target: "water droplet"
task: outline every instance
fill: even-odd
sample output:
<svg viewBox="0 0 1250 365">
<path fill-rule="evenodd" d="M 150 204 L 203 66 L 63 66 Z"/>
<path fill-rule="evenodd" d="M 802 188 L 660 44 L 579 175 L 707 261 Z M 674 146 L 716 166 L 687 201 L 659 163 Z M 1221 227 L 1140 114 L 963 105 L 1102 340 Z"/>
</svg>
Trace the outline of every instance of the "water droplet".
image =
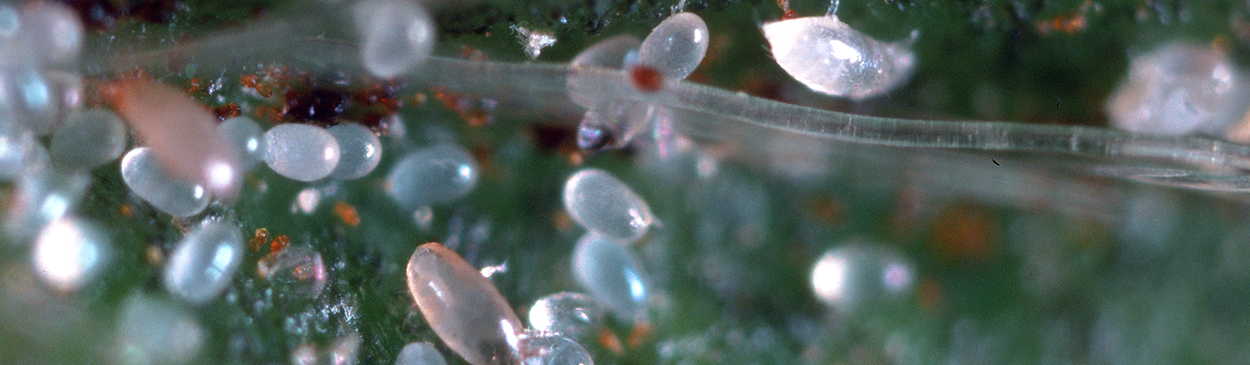
<svg viewBox="0 0 1250 365">
<path fill-rule="evenodd" d="M 353 123 L 342 123 L 326 129 L 329 133 L 333 135 L 339 144 L 342 154 L 337 167 L 331 174 L 333 178 L 346 180 L 360 178 L 372 172 L 381 160 L 382 148 L 379 138 L 369 129 L 359 124 Z"/>
<path fill-rule="evenodd" d="M 560 334 L 530 331 L 521 336 L 519 342 L 519 351 L 521 355 L 523 364 L 528 365 L 593 365 L 593 360 L 588 352 L 579 344 L 573 340 Z"/>
<path fill-rule="evenodd" d="M 353 18 L 361 40 L 361 55 L 363 64 L 368 71 L 377 77 L 390 78 L 403 74 L 421 63 L 429 56 L 435 41 L 435 33 L 434 24 L 428 13 L 416 2 L 405 0 L 367 0 L 355 5 L 353 9 Z"/>
<path fill-rule="evenodd" d="M 203 305 L 213 300 L 229 286 L 240 265 L 243 254 L 244 242 L 240 229 L 224 222 L 210 222 L 192 232 L 177 243 L 167 262 L 163 276 L 165 288 L 173 295 L 195 305 Z"/>
<path fill-rule="evenodd" d="M 522 329 L 521 323 L 507 302 L 491 282 L 482 276 L 479 271 L 454 252 L 437 243 L 427 243 L 417 248 L 407 265 L 407 282 L 409 290 L 426 320 L 447 346 L 459 354 L 472 364 L 500 364 L 516 362 L 517 337 Z"/>
<path fill-rule="evenodd" d="M 116 160 L 125 150 L 127 131 L 120 118 L 112 112 L 105 109 L 87 109 L 70 114 L 64 123 L 53 135 L 50 149 L 51 161 L 61 168 L 88 170 Z"/>
<path fill-rule="evenodd" d="M 241 116 L 227 119 L 216 127 L 219 133 L 234 147 L 237 154 L 240 158 L 241 167 L 245 171 L 252 169 L 255 165 L 263 160 L 263 150 L 265 133 L 255 121 L 247 117 Z"/>
<path fill-rule="evenodd" d="M 40 233 L 35 241 L 32 260 L 37 273 L 51 286 L 63 292 L 71 292 L 96 278 L 103 270 L 109 260 L 111 241 L 105 232 L 94 223 L 71 217 L 63 217 L 47 225 Z"/>
<path fill-rule="evenodd" d="M 885 247 L 873 246 L 859 242 L 852 242 L 827 252 L 819 258 L 812 271 L 811 282 L 818 299 L 844 314 L 852 314 L 864 309 L 894 303 L 899 299 L 909 296 L 914 289 L 915 271 L 913 265 L 902 256 Z"/>
<path fill-rule="evenodd" d="M 639 52 L 639 62 L 658 69 L 668 78 L 676 80 L 684 79 L 694 71 L 703 59 L 708 49 L 709 33 L 706 23 L 697 15 L 687 12 L 682 12 L 671 16 L 657 25 L 642 43 Z"/>
<path fill-rule="evenodd" d="M 199 354 L 206 335 L 197 319 L 184 308 L 170 302 L 136 293 L 125 300 L 118 320 L 117 339 L 117 362 L 123 364 L 181 364 L 189 362 Z"/>
<path fill-rule="evenodd" d="M 424 205 L 444 203 L 454 201 L 465 195 L 475 187 L 478 176 L 478 166 L 469 152 L 454 144 L 440 144 L 417 150 L 407 155 L 395 165 L 389 173 L 387 189 L 393 199 L 406 209 L 415 209 Z"/>
<path fill-rule="evenodd" d="M 442 354 L 431 344 L 427 342 L 413 342 L 404 346 L 396 359 L 394 365 L 446 365 L 446 361 Z"/>
<path fill-rule="evenodd" d="M 258 262 L 257 267 L 258 273 L 282 292 L 295 295 L 316 297 L 324 290 L 327 284 L 328 276 L 321 254 L 306 245 L 291 246 L 279 253 L 267 256 Z"/>
<path fill-rule="evenodd" d="M 595 298 L 619 319 L 630 321 L 646 317 L 647 285 L 641 267 L 633 253 L 629 251 L 623 243 L 604 238 L 592 232 L 584 235 L 577 243 L 572 258 L 573 271 L 579 283 L 587 290 L 591 297 Z"/>
<path fill-rule="evenodd" d="M 528 315 L 529 324 L 533 330 L 559 333 L 572 338 L 581 338 L 585 336 L 594 334 L 602 324 L 604 312 L 602 307 L 592 299 L 580 293 L 566 292 L 560 292 L 540 298 L 530 309 Z"/>
<path fill-rule="evenodd" d="M 276 172 L 285 177 L 300 181 L 312 181 L 327 177 L 334 171 L 341 157 L 341 149 L 334 136 L 322 128 L 310 125 L 289 123 L 274 127 L 265 134 L 264 160 Z"/>
<path fill-rule="evenodd" d="M 853 29 L 833 16 L 816 16 L 777 21 L 764 24 L 762 30 L 771 47 L 773 56 L 786 72 L 812 90 L 829 95 L 849 97 L 857 100 L 879 95 L 897 87 L 909 79 L 915 64 L 915 55 L 910 49 L 911 40 L 894 43 L 883 43 Z"/>
<path fill-rule="evenodd" d="M 564 205 L 571 218 L 587 229 L 612 239 L 631 243 L 641 238 L 655 221 L 646 202 L 622 182 L 607 172 L 597 169 L 583 169 L 570 177 L 566 183 L 563 194 Z"/>
<path fill-rule="evenodd" d="M 172 178 L 163 168 L 150 148 L 146 147 L 140 147 L 130 150 L 121 160 L 121 174 L 126 185 L 139 197 L 161 211 L 179 217 L 187 217 L 198 214 L 206 208 L 211 197 L 202 186 L 188 183 Z"/>
</svg>

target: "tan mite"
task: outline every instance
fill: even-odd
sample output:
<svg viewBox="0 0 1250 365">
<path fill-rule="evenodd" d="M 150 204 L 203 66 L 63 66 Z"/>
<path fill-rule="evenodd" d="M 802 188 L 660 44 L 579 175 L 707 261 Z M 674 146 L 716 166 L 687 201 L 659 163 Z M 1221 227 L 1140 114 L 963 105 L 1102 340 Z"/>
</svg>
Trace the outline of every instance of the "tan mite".
<svg viewBox="0 0 1250 365">
<path fill-rule="evenodd" d="M 494 285 L 476 269 L 455 252 L 438 243 L 431 242 L 418 247 L 407 265 L 407 282 L 409 290 L 424 317 L 444 343 L 470 363 L 475 365 L 520 363 L 516 352 L 518 337 L 523 329 L 520 320 Z"/>
</svg>

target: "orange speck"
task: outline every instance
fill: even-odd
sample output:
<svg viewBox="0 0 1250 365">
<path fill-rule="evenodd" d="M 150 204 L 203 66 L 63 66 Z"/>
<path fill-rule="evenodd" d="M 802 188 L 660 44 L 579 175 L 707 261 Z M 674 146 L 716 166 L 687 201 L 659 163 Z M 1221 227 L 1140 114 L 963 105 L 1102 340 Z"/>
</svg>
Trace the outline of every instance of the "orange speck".
<svg viewBox="0 0 1250 365">
<path fill-rule="evenodd" d="M 346 224 L 354 227 L 359 225 L 360 219 L 356 209 L 351 205 L 342 201 L 338 201 L 334 206 L 334 213 L 340 217 L 343 221 Z"/>
<path fill-rule="evenodd" d="M 1061 15 L 1051 19 L 1038 21 L 1035 25 L 1038 32 L 1044 34 L 1048 34 L 1053 31 L 1057 31 L 1069 34 L 1073 34 L 1081 31 L 1085 29 L 1087 25 L 1086 17 L 1081 13 L 1072 13 L 1074 14 Z"/>
<path fill-rule="evenodd" d="M 133 207 L 128 204 L 124 204 L 120 206 L 119 211 L 122 216 L 127 217 L 131 217 L 133 214 Z"/>
<path fill-rule="evenodd" d="M 919 305 L 928 310 L 936 310 L 940 306 L 943 299 L 942 289 L 940 285 L 931 279 L 923 279 L 918 286 L 916 298 Z"/>
<path fill-rule="evenodd" d="M 627 341 L 631 348 L 637 348 L 653 333 L 654 327 L 649 322 L 643 321 L 635 322 Z"/>
<path fill-rule="evenodd" d="M 552 216 L 552 221 L 556 228 L 560 230 L 565 232 L 570 231 L 573 227 L 573 223 L 569 215 L 563 210 L 557 210 Z"/>
<path fill-rule="evenodd" d="M 935 221 L 934 236 L 934 241 L 945 254 L 957 260 L 966 260 L 981 261 L 989 258 L 993 253 L 998 240 L 997 227 L 997 222 L 994 216 L 986 209 L 970 205 L 956 205 L 940 214 Z"/>
<path fill-rule="evenodd" d="M 269 237 L 269 231 L 265 228 L 259 228 L 255 230 L 253 238 L 249 242 L 249 247 L 254 251 L 259 251 L 262 246 L 268 241 Z"/>
<path fill-rule="evenodd" d="M 843 206 L 838 202 L 826 196 L 818 196 L 811 201 L 810 208 L 813 215 L 819 220 L 830 225 L 836 225 L 840 223 L 843 217 Z"/>
<path fill-rule="evenodd" d="M 776 0 L 776 2 L 779 7 L 783 12 L 783 19 L 793 19 L 798 17 L 798 13 L 791 9 L 789 5 L 789 0 Z"/>
<path fill-rule="evenodd" d="M 618 355 L 623 354 L 624 349 L 618 336 L 606 328 L 602 328 L 599 333 L 599 340 L 601 345 Z"/>
<path fill-rule="evenodd" d="M 189 85 L 187 89 L 187 93 L 192 93 L 199 92 L 204 90 L 204 78 L 193 78 L 189 81 Z"/>
<path fill-rule="evenodd" d="M 652 67 L 644 65 L 633 65 L 628 72 L 633 86 L 639 90 L 646 92 L 655 92 L 660 90 L 663 85 L 664 77 L 661 72 Z"/>
<path fill-rule="evenodd" d="M 213 112 L 216 117 L 221 121 L 234 117 L 239 116 L 241 113 L 240 107 L 234 103 L 228 103 L 226 104 L 217 106 L 213 108 Z"/>
<path fill-rule="evenodd" d="M 162 262 L 164 258 L 164 253 L 162 249 L 156 245 L 149 245 L 145 250 L 145 259 L 149 265 L 156 266 Z"/>
<path fill-rule="evenodd" d="M 285 250 L 289 245 L 290 240 L 288 236 L 284 235 L 278 235 L 270 244 L 270 248 L 271 254 L 278 253 Z"/>
<path fill-rule="evenodd" d="M 253 89 L 261 96 L 267 98 L 272 96 L 272 87 L 267 83 L 260 81 L 259 76 L 250 74 L 241 76 L 239 80 L 240 84 L 245 87 Z"/>
</svg>

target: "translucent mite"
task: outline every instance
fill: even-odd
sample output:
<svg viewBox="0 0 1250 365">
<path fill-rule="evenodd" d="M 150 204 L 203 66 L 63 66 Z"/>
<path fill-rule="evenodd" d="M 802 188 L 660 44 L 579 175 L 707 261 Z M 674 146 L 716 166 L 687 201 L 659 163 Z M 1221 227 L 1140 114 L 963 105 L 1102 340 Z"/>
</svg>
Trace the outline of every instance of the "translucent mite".
<svg viewBox="0 0 1250 365">
<path fill-rule="evenodd" d="M 770 44 L 773 56 L 782 69 L 804 85 L 817 92 L 859 100 L 883 94 L 899 86 L 909 79 L 915 65 L 915 56 L 910 47 L 917 33 L 913 33 L 912 39 L 894 43 L 881 42 L 853 29 L 833 15 L 797 18 L 766 23 L 762 27 L 763 34 Z"/>
</svg>

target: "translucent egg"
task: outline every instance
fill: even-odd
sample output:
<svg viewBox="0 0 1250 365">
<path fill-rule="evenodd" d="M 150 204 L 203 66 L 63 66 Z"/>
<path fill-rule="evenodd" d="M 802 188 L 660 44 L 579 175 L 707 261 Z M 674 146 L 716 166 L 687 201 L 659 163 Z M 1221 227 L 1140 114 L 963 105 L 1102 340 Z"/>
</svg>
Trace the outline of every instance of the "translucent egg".
<svg viewBox="0 0 1250 365">
<path fill-rule="evenodd" d="M 20 33 L 19 37 L 30 44 L 34 54 L 28 56 L 37 56 L 36 63 L 49 63 L 61 65 L 72 65 L 77 64 L 79 54 L 81 50 L 84 32 L 79 16 L 75 11 L 67 6 L 57 2 L 34 2 L 23 9 Z"/>
<path fill-rule="evenodd" d="M 244 241 L 239 228 L 224 222 L 210 222 L 192 232 L 178 242 L 169 257 L 164 271 L 163 282 L 166 289 L 174 296 L 182 299 L 194 305 L 203 305 L 213 300 L 232 283 L 233 275 L 237 272 L 243 257 Z"/>
<path fill-rule="evenodd" d="M 475 365 L 516 363 L 517 339 L 523 328 L 515 313 L 492 283 L 475 268 L 454 252 L 437 243 L 427 243 L 417 248 L 407 265 L 407 283 L 409 291 L 424 317 L 443 342 L 470 363 Z"/>
<path fill-rule="evenodd" d="M 48 165 L 50 158 L 49 153 L 37 139 L 35 135 L 24 126 L 15 124 L 11 121 L 0 120 L 0 181 L 7 181 L 19 178 Z"/>
<path fill-rule="evenodd" d="M 375 76 L 389 78 L 401 75 L 423 62 L 430 54 L 435 41 L 434 22 L 426 11 L 416 1 L 402 0 L 366 0 L 355 5 L 352 10 L 354 20 L 361 42 L 361 56 L 364 67 Z"/>
<path fill-rule="evenodd" d="M 389 173 L 387 189 L 391 197 L 406 209 L 413 210 L 425 205 L 452 202 L 465 195 L 475 187 L 478 177 L 478 166 L 470 153 L 458 145 L 450 144 L 439 144 L 420 149 L 409 154 L 394 165 Z"/>
<path fill-rule="evenodd" d="M 50 149 L 51 161 L 61 168 L 88 170 L 116 160 L 125 151 L 127 135 L 127 131 L 121 119 L 114 112 L 104 109 L 87 109 L 70 114 L 62 127 L 53 135 Z"/>
<path fill-rule="evenodd" d="M 642 43 L 639 52 L 639 62 L 657 69 L 663 73 L 665 77 L 677 80 L 685 79 L 697 68 L 707 52 L 709 40 L 709 33 L 706 23 L 697 15 L 687 12 L 682 12 L 671 16 L 657 25 Z"/>
<path fill-rule="evenodd" d="M 82 199 L 91 181 L 90 175 L 80 171 L 64 171 L 52 168 L 45 168 L 23 175 L 17 184 L 15 192 L 9 197 L 7 214 L 4 215 L 6 233 L 22 241 L 33 237 L 47 225 L 75 210 Z"/>
<path fill-rule="evenodd" d="M 782 69 L 797 80 L 814 91 L 835 96 L 842 96 L 857 100 L 879 95 L 899 86 L 909 79 L 915 65 L 915 55 L 910 49 L 911 40 L 894 43 L 883 43 L 853 29 L 833 16 L 817 16 L 797 18 L 766 23 L 762 27 L 763 34 L 770 44 L 773 56 Z"/>
<path fill-rule="evenodd" d="M 394 365 L 446 365 L 446 361 L 442 354 L 431 344 L 427 342 L 412 342 L 403 347 L 396 359 Z"/>
<path fill-rule="evenodd" d="M 589 353 L 579 344 L 573 340 L 560 334 L 537 331 L 529 331 L 519 337 L 519 351 L 524 365 L 593 365 L 593 360 Z"/>
<path fill-rule="evenodd" d="M 347 180 L 363 177 L 373 171 L 381 160 L 382 149 L 380 140 L 370 129 L 355 123 L 341 123 L 326 130 L 335 137 L 339 144 L 342 155 L 337 167 L 331 174 L 332 178 Z"/>
<path fill-rule="evenodd" d="M 42 71 L 32 65 L 20 64 L 16 65 L 0 65 L 0 112 L 38 135 L 48 135 L 59 129 L 63 115 L 80 103 L 83 89 L 81 76 L 65 72 L 50 70 Z"/>
<path fill-rule="evenodd" d="M 633 253 L 623 243 L 604 238 L 594 233 L 587 233 L 577 243 L 571 260 L 573 272 L 577 280 L 590 294 L 619 319 L 629 321 L 644 318 L 646 314 L 647 286 L 642 269 Z"/>
<path fill-rule="evenodd" d="M 587 229 L 611 239 L 631 243 L 641 238 L 655 220 L 646 202 L 621 181 L 605 171 L 591 168 L 579 171 L 567 180 L 563 193 L 564 206 L 571 218 Z"/>
<path fill-rule="evenodd" d="M 839 312 L 846 314 L 853 314 L 864 309 L 897 303 L 900 299 L 908 297 L 914 291 L 915 277 L 915 268 L 905 257 L 887 248 L 858 242 L 852 242 L 845 245 L 832 249 L 819 258 L 811 272 L 811 283 L 818 299 Z"/>
<path fill-rule="evenodd" d="M 199 355 L 207 335 L 195 316 L 183 307 L 171 302 L 142 294 L 133 294 L 122 303 L 122 310 L 117 319 L 117 345 L 108 347 L 116 350 L 117 364 L 186 364 Z"/>
<path fill-rule="evenodd" d="M 94 223 L 77 218 L 63 217 L 45 226 L 36 239 L 32 254 L 32 260 L 36 272 L 52 287 L 64 292 L 72 292 L 98 277 L 109 260 L 111 245 L 110 237 Z"/>
<path fill-rule="evenodd" d="M 219 133 L 232 145 L 240 158 L 240 166 L 244 171 L 249 170 L 264 159 L 263 152 L 265 133 L 257 123 L 249 117 L 240 116 L 227 119 L 216 127 Z"/>
<path fill-rule="evenodd" d="M 604 314 L 602 306 L 590 298 L 580 293 L 566 292 L 560 292 L 543 297 L 536 301 L 529 311 L 528 316 L 529 324 L 533 330 L 558 333 L 574 338 L 580 338 L 584 336 L 593 334 L 602 324 Z"/>
<path fill-rule="evenodd" d="M 157 209 L 169 214 L 179 217 L 187 217 L 198 214 L 206 208 L 210 200 L 211 196 L 203 186 L 184 182 L 173 178 L 157 160 L 153 151 L 147 147 L 140 147 L 130 150 L 121 160 L 121 174 L 124 182 L 130 190 Z"/>
<path fill-rule="evenodd" d="M 264 139 L 265 145 L 264 158 L 269 167 L 282 176 L 299 181 L 312 181 L 328 177 L 337 166 L 341 157 L 341 149 L 334 136 L 322 128 L 310 125 L 288 123 L 271 128 L 266 134 Z"/>
<path fill-rule="evenodd" d="M 11 4 L 0 4 L 0 44 L 4 44 L 13 42 L 12 38 L 16 36 L 18 31 L 21 27 L 22 20 L 19 11 Z"/>
</svg>

